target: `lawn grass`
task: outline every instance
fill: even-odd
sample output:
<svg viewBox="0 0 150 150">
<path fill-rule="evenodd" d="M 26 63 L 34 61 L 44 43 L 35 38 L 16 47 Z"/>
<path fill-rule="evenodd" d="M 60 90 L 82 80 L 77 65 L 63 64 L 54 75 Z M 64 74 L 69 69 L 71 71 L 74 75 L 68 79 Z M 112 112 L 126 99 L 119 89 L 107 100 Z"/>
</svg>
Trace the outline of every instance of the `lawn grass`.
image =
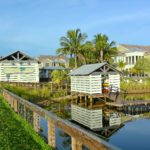
<svg viewBox="0 0 150 150">
<path fill-rule="evenodd" d="M 12 110 L 2 97 L 1 95 L 0 97 L 0 150 L 51 150 L 51 149 L 37 133 L 33 130 L 31 125 L 29 124 L 17 114 Z"/>
</svg>

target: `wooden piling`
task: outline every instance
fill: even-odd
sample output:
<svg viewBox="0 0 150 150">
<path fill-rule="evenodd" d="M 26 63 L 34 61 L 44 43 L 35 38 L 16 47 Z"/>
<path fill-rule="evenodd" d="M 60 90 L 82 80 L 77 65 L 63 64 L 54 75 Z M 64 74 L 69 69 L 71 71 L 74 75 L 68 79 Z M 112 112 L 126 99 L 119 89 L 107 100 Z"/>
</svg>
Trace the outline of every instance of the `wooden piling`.
<svg viewBox="0 0 150 150">
<path fill-rule="evenodd" d="M 77 138 L 73 137 L 71 137 L 72 146 L 72 150 L 82 150 L 82 144 Z"/>
<path fill-rule="evenodd" d="M 34 130 L 38 133 L 40 129 L 40 123 L 39 125 L 40 116 L 35 112 L 33 112 L 33 126 Z"/>
<path fill-rule="evenodd" d="M 56 144 L 55 131 L 55 126 L 52 120 L 48 120 L 48 143 L 51 147 L 55 149 L 56 148 Z"/>
</svg>

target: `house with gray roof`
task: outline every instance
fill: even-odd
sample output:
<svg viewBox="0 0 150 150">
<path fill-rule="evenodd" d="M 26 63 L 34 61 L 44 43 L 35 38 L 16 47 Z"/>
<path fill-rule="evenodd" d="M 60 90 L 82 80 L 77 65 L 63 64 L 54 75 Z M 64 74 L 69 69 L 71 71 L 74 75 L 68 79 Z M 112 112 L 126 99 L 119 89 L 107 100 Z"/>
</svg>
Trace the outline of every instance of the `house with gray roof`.
<svg viewBox="0 0 150 150">
<path fill-rule="evenodd" d="M 39 55 L 41 56 L 37 57 L 37 60 L 40 62 L 39 67 L 41 68 L 50 67 L 54 67 L 57 66 L 55 67 L 62 66 L 66 68 L 68 68 L 69 64 L 69 62 L 67 58 L 63 56 L 58 56 L 44 55 Z"/>
</svg>

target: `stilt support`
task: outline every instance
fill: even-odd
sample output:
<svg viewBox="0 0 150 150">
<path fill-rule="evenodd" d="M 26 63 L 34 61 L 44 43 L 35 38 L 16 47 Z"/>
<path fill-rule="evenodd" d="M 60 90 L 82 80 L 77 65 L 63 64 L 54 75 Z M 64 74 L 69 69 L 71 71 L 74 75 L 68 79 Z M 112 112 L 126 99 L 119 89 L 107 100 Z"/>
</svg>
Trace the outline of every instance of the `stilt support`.
<svg viewBox="0 0 150 150">
<path fill-rule="evenodd" d="M 72 145 L 72 150 L 82 150 L 82 144 L 77 138 L 71 137 Z"/>
<path fill-rule="evenodd" d="M 51 147 L 55 149 L 56 148 L 56 144 L 55 131 L 55 126 L 52 120 L 48 120 L 48 143 Z"/>
<path fill-rule="evenodd" d="M 39 125 L 40 116 L 35 112 L 33 112 L 33 126 L 34 130 L 38 133 L 40 129 L 40 123 Z"/>
</svg>

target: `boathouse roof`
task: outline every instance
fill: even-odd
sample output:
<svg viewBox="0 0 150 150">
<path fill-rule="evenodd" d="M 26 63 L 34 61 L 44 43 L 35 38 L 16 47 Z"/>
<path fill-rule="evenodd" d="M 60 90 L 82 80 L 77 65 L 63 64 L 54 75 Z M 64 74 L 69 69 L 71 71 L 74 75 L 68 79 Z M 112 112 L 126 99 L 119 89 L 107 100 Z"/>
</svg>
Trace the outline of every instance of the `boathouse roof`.
<svg viewBox="0 0 150 150">
<path fill-rule="evenodd" d="M 35 60 L 35 59 L 20 51 L 15 51 L 15 52 L 8 55 L 0 59 L 0 61 L 6 61 L 4 60 L 9 61 L 24 61 L 31 60 Z"/>
<path fill-rule="evenodd" d="M 74 76 L 79 75 L 83 76 L 81 75 L 89 75 L 95 72 L 98 72 L 105 73 L 111 70 L 113 72 L 121 73 L 120 71 L 116 69 L 112 66 L 110 65 L 106 62 L 102 63 L 90 64 L 84 65 L 72 71 L 69 75 Z M 105 66 L 108 68 L 103 68 Z"/>
</svg>

